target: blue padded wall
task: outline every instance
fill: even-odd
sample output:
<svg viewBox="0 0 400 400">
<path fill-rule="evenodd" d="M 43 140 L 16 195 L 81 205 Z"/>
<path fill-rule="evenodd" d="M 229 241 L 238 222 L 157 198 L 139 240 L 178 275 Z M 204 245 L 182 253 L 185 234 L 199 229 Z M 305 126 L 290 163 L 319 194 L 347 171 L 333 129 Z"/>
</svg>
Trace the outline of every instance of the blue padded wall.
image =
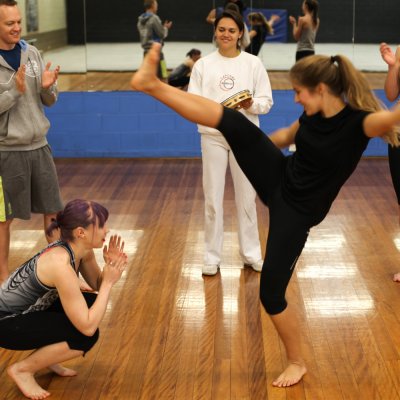
<svg viewBox="0 0 400 400">
<path fill-rule="evenodd" d="M 200 140 L 196 125 L 187 121 L 157 101 L 144 94 L 136 92 L 63 92 L 54 106 L 46 109 L 46 113 L 51 122 L 48 138 L 55 157 L 200 157 Z M 296 120 L 302 112 L 302 108 L 293 102 L 293 91 L 289 90 L 273 91 L 274 101 L 274 106 L 269 114 L 261 116 L 260 120 L 263 131 L 269 133 Z M 387 152 L 387 145 L 380 139 L 372 139 L 364 155 L 373 156 L 385 156 Z M 384 91 L 377 91 L 378 96 L 384 100 Z"/>
</svg>

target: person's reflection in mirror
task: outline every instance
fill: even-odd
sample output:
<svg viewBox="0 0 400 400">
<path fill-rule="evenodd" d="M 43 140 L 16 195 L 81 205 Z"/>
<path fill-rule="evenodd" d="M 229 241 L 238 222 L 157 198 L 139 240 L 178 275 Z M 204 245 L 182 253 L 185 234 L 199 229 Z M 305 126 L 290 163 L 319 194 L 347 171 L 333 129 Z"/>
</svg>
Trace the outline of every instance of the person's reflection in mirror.
<svg viewBox="0 0 400 400">
<path fill-rule="evenodd" d="M 186 90 L 189 83 L 192 69 L 196 61 L 201 58 L 201 51 L 197 49 L 193 48 L 187 53 L 184 61 L 172 71 L 170 73 L 168 79 L 168 83 L 173 86 Z"/>
<path fill-rule="evenodd" d="M 297 18 L 289 15 L 289 21 L 292 25 L 292 29 L 293 37 L 297 42 L 296 61 L 302 58 L 315 54 L 314 46 L 317 32 L 320 24 L 320 20 L 318 16 L 319 3 L 315 0 L 305 0 L 302 4 L 302 11 L 304 15 Z"/>
<path fill-rule="evenodd" d="M 245 51 L 249 53 L 257 56 L 268 35 L 273 35 L 274 33 L 273 26 L 276 21 L 280 20 L 280 16 L 273 14 L 268 21 L 262 12 L 254 12 L 247 15 L 248 20 L 250 24 L 250 30 L 249 32 L 250 42 L 249 46 L 246 47 Z"/>
<path fill-rule="evenodd" d="M 157 14 L 158 8 L 158 4 L 157 0 L 144 0 L 144 12 L 139 16 L 137 26 L 140 35 L 141 45 L 144 51 L 144 56 L 148 51 L 154 42 L 158 42 L 163 46 L 164 40 L 167 36 L 172 25 L 172 21 L 166 20 L 163 24 Z M 164 81 L 167 81 L 168 75 L 165 59 L 163 54 L 161 51 L 158 72 L 158 77 Z"/>
<path fill-rule="evenodd" d="M 380 50 L 382 58 L 388 66 L 388 72 L 386 76 L 384 87 L 385 93 L 389 101 L 394 101 L 400 96 L 400 47 L 398 45 L 395 54 L 387 43 L 380 43 Z M 399 208 L 399 222 L 400 220 L 400 152 L 399 148 L 388 145 L 388 154 L 391 177 L 395 191 Z M 400 283 L 400 272 L 394 275 L 393 280 Z"/>
</svg>

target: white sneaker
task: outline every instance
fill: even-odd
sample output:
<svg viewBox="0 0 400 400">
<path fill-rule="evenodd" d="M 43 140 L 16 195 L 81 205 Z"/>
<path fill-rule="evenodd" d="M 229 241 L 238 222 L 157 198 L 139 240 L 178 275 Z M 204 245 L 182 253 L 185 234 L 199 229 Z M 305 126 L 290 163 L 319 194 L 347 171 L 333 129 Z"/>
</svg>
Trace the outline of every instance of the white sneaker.
<svg viewBox="0 0 400 400">
<path fill-rule="evenodd" d="M 219 265 L 217 264 L 204 264 L 202 268 L 202 274 L 210 276 L 215 275 L 217 274 L 219 269 Z"/>
<path fill-rule="evenodd" d="M 259 261 L 249 264 L 251 263 L 245 263 L 244 265 L 247 267 L 251 267 L 254 271 L 259 272 L 263 271 L 262 270 L 263 262 L 263 260 L 259 260 Z"/>
</svg>

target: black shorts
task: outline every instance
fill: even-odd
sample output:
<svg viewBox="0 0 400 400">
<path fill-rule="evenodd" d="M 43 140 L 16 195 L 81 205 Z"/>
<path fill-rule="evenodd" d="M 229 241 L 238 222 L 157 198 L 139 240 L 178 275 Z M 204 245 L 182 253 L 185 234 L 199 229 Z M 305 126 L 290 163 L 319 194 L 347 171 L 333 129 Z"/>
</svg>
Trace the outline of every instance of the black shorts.
<svg viewBox="0 0 400 400">
<path fill-rule="evenodd" d="M 46 310 L 27 313 L 7 318 L 0 320 L 0 347 L 12 350 L 29 350 L 41 348 L 45 346 L 57 343 L 67 342 L 70 349 L 75 350 L 80 350 L 85 353 L 91 349 L 98 340 L 99 330 L 97 330 L 93 336 L 87 336 L 83 334 L 75 328 L 66 315 L 59 299 L 51 307 Z M 93 304 L 96 299 L 97 295 L 93 293 L 83 293 L 89 308 Z"/>
</svg>

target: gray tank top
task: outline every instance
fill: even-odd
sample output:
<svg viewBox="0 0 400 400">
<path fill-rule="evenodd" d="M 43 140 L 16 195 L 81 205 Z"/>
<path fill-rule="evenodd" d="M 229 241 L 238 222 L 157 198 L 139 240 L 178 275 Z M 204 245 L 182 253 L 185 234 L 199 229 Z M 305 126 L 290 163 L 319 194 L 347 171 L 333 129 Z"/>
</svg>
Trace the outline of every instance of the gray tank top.
<svg viewBox="0 0 400 400">
<path fill-rule="evenodd" d="M 297 51 L 306 51 L 304 50 L 312 51 L 314 50 L 314 46 L 316 35 L 316 30 L 311 28 L 306 28 L 302 29 L 301 35 L 299 40 L 297 44 Z"/>
<path fill-rule="evenodd" d="M 52 243 L 40 252 L 27 261 L 16 270 L 12 274 L 0 287 L 0 320 L 9 317 L 30 312 L 44 310 L 51 306 L 58 297 L 58 291 L 53 287 L 49 287 L 40 282 L 37 276 L 37 261 L 42 254 L 52 248 L 57 247 L 63 247 L 69 253 L 71 266 L 75 269 L 75 263 L 74 254 L 67 242 L 57 241 Z"/>
</svg>

